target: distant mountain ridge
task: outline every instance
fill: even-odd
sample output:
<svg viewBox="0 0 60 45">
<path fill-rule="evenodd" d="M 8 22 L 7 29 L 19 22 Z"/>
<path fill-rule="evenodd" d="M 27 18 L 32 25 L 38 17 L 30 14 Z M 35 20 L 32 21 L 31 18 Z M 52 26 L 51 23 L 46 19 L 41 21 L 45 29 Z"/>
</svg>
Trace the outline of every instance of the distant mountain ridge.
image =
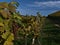
<svg viewBox="0 0 60 45">
<path fill-rule="evenodd" d="M 60 16 L 60 11 L 57 11 L 53 13 L 48 15 L 49 16 Z"/>
<path fill-rule="evenodd" d="M 56 24 L 60 25 L 60 11 L 56 11 L 58 12 L 55 12 L 51 14 L 50 14 L 46 17 L 51 20 L 54 24 Z"/>
</svg>

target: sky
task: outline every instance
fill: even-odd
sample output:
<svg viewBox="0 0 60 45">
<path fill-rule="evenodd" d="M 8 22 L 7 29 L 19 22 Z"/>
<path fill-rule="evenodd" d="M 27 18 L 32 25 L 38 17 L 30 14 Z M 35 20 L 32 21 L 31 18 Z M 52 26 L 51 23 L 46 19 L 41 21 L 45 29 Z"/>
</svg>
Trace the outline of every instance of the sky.
<svg viewBox="0 0 60 45">
<path fill-rule="evenodd" d="M 40 12 L 41 16 L 42 15 L 48 16 L 47 15 L 60 10 L 60 0 L 16 0 L 19 1 L 20 4 L 18 8 L 17 9 L 18 12 L 19 10 L 20 14 L 25 15 L 27 14 L 32 15 L 36 15 L 37 12 Z M 4 2 L 10 2 L 10 0 L 0 0 L 0 2 L 6 1 Z"/>
</svg>

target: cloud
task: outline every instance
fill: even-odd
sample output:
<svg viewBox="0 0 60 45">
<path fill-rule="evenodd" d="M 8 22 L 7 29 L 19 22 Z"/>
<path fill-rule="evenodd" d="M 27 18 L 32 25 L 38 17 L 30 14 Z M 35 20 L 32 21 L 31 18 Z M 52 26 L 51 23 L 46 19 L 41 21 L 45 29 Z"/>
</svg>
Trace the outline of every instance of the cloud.
<svg viewBox="0 0 60 45">
<path fill-rule="evenodd" d="M 40 11 L 42 15 L 47 15 L 55 11 L 56 11 L 60 10 L 60 1 L 51 1 L 39 2 L 37 1 L 30 4 L 28 4 L 26 5 L 30 8 L 34 8 L 31 10 L 34 11 L 32 10 Z"/>
<path fill-rule="evenodd" d="M 48 1 L 46 2 L 34 2 L 33 4 L 29 4 L 28 6 L 33 7 L 45 7 L 43 8 L 48 7 L 58 7 L 59 9 L 60 5 L 60 1 Z"/>
</svg>

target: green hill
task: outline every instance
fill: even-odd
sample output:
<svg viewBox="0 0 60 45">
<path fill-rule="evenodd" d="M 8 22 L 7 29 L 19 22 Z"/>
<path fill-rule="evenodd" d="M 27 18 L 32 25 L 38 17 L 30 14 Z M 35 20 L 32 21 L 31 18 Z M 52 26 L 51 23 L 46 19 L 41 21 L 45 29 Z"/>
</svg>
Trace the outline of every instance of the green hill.
<svg viewBox="0 0 60 45">
<path fill-rule="evenodd" d="M 51 14 L 49 14 L 47 18 L 51 20 L 53 23 L 58 24 L 60 25 L 60 11 L 56 11 L 58 12 L 55 12 Z"/>
</svg>

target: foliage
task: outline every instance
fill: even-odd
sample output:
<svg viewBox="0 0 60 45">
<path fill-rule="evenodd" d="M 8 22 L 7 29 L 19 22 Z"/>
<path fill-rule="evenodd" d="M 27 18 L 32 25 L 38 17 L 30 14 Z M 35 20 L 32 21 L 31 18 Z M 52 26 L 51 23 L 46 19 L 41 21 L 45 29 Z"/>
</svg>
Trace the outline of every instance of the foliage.
<svg viewBox="0 0 60 45">
<path fill-rule="evenodd" d="M 1 39 L 0 37 L 1 41 L 0 39 L 0 45 L 13 45 L 13 42 L 12 41 L 14 40 L 14 36 L 12 32 L 13 29 L 11 29 L 12 24 L 9 25 L 10 22 L 13 22 L 11 21 L 13 13 L 12 15 L 12 13 L 16 12 L 15 9 L 16 11 L 16 6 L 15 8 L 14 3 L 10 2 L 12 3 L 1 2 L 0 5 L 0 35 Z M 11 9 L 12 9 L 12 10 L 11 11 Z"/>
<path fill-rule="evenodd" d="M 60 39 L 59 33 L 60 35 L 60 31 L 57 29 L 60 29 L 60 28 L 58 28 L 55 26 L 54 26 L 53 22 L 48 18 L 50 17 L 47 18 L 40 15 L 38 11 L 37 14 L 37 16 L 31 16 L 25 15 L 27 16 L 21 16 L 18 12 L 17 14 L 16 9 L 19 4 L 15 2 L 5 3 L 7 2 L 1 2 L 0 5 L 1 5 L 0 8 L 0 45 L 25 45 L 23 44 L 28 45 L 41 45 L 41 44 L 45 45 L 49 45 L 49 42 L 51 44 L 52 39 L 55 45 L 59 39 L 60 41 L 59 37 Z M 48 42 L 48 44 L 45 43 Z"/>
</svg>

